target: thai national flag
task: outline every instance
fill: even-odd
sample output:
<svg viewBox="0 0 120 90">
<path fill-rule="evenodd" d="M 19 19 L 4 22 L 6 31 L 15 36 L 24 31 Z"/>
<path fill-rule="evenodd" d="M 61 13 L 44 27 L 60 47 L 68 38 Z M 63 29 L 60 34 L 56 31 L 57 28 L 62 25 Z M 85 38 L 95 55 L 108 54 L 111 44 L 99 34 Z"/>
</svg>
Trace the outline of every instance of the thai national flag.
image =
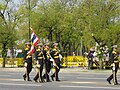
<svg viewBox="0 0 120 90">
<path fill-rule="evenodd" d="M 32 43 L 35 47 L 38 43 L 39 41 L 39 39 L 35 33 L 33 32 L 32 31 L 31 38 Z"/>
<path fill-rule="evenodd" d="M 39 40 L 39 39 L 35 33 L 33 32 L 32 31 L 31 38 L 31 42 L 32 42 L 30 50 L 27 54 L 33 55 L 32 54 L 34 53 L 35 49 L 34 47 L 38 44 Z"/>
</svg>

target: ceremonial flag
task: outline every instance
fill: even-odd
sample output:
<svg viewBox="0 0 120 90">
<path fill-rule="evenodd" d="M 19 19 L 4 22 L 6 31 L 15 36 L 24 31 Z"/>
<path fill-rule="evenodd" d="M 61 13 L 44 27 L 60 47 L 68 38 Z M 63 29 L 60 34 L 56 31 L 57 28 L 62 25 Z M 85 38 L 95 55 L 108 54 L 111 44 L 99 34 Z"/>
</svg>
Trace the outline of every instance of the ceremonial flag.
<svg viewBox="0 0 120 90">
<path fill-rule="evenodd" d="M 32 31 L 31 38 L 32 43 L 35 47 L 38 43 L 39 41 L 39 39 L 35 33 L 33 32 Z"/>
<path fill-rule="evenodd" d="M 31 46 L 30 50 L 27 54 L 33 55 L 31 54 L 33 54 L 35 50 L 34 47 L 38 44 L 39 40 L 39 39 L 35 33 L 36 32 L 32 31 L 31 38 Z"/>
</svg>

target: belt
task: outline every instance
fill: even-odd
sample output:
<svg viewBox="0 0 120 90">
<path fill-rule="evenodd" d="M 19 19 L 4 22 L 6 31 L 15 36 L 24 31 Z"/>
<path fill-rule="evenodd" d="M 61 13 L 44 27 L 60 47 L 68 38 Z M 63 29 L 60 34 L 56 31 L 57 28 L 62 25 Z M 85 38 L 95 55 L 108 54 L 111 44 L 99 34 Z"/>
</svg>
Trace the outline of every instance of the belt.
<svg viewBox="0 0 120 90">
<path fill-rule="evenodd" d="M 59 58 L 59 56 L 55 56 L 54 58 Z"/>
<path fill-rule="evenodd" d="M 38 57 L 38 59 L 43 59 L 43 57 Z"/>
<path fill-rule="evenodd" d="M 118 61 L 114 61 L 114 63 L 120 62 Z"/>
</svg>

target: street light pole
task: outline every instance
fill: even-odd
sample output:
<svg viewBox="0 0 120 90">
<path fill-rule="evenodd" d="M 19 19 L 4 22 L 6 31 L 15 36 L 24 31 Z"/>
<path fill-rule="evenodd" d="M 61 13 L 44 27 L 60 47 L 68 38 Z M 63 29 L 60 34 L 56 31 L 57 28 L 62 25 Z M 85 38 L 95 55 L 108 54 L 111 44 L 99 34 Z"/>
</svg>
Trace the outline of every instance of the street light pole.
<svg viewBox="0 0 120 90">
<path fill-rule="evenodd" d="M 81 35 L 81 39 L 80 48 L 80 54 L 82 57 L 82 37 Z"/>
<path fill-rule="evenodd" d="M 28 0 L 29 12 L 29 23 L 28 28 L 29 26 L 29 33 L 28 31 L 29 35 L 28 34 L 29 37 L 29 42 L 30 40 L 30 23 L 31 25 L 30 20 L 30 0 Z"/>
<path fill-rule="evenodd" d="M 82 38 L 83 34 L 81 30 L 80 32 L 80 37 L 81 35 L 80 44 L 80 56 L 82 56 L 82 49 L 83 45 L 82 42 Z"/>
</svg>

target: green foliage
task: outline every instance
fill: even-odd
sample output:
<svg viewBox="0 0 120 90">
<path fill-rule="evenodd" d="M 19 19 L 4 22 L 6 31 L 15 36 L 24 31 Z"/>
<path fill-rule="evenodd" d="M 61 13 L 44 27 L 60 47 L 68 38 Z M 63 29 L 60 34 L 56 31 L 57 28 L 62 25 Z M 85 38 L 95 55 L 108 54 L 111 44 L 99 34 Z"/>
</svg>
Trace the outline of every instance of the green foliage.
<svg viewBox="0 0 120 90">
<path fill-rule="evenodd" d="M 9 36 L 9 41 L 8 39 L 9 45 L 7 46 L 11 46 L 10 45 L 11 40 L 13 42 L 17 40 L 17 39 L 20 41 L 24 40 L 28 41 L 28 34 L 29 29 L 28 25 L 28 21 L 30 18 L 30 22 L 31 26 L 41 40 L 43 39 L 47 40 L 48 38 L 50 42 L 59 42 L 59 44 L 61 48 L 61 50 L 66 51 L 79 51 L 80 49 L 80 43 L 81 37 L 83 42 L 84 50 L 87 50 L 92 47 L 95 46 L 95 42 L 91 35 L 93 33 L 97 39 L 101 42 L 105 43 L 110 47 L 114 44 L 120 45 L 120 22 L 119 18 L 120 14 L 120 4 L 119 0 L 30 0 L 30 10 L 29 12 L 28 4 L 28 0 L 21 0 L 21 3 L 17 5 L 17 10 L 10 12 L 11 17 L 9 22 L 7 21 L 6 21 L 9 28 L 10 29 L 8 34 L 5 34 L 6 37 Z M 1 17 L 0 19 L 0 24 L 3 26 L 0 26 L 2 32 L 8 31 L 7 30 L 7 28 L 4 23 L 5 23 L 3 19 Z M 4 4 L 0 4 L 0 10 L 4 10 L 5 6 Z M 20 43 L 18 46 L 23 48 L 23 43 Z M 6 10 L 10 10 L 11 6 L 8 7 L 10 8 Z M 16 22 L 12 22 L 16 19 L 17 17 Z M 29 18 L 29 13 L 30 13 L 30 17 Z M 10 34 L 11 35 L 13 36 L 11 38 Z M 14 0 L 11 1 L 14 2 Z M 12 38 L 15 37 L 17 38 Z"/>
</svg>

